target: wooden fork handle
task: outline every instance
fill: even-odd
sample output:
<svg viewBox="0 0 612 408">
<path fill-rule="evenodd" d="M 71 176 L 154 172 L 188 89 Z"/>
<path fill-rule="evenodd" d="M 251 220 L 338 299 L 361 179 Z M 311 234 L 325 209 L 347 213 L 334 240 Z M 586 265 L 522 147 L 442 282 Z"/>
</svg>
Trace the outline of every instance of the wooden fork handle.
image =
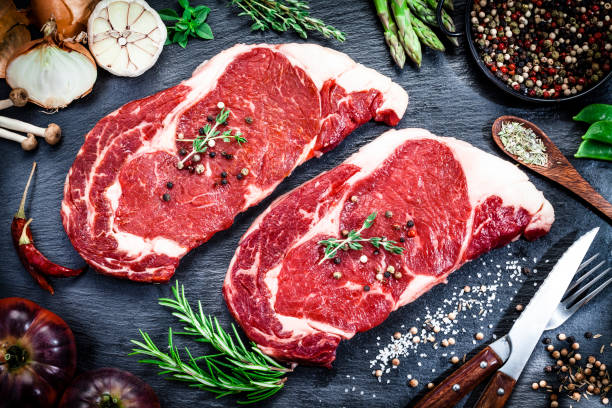
<svg viewBox="0 0 612 408">
<path fill-rule="evenodd" d="M 455 405 L 467 394 L 488 377 L 491 373 L 499 368 L 503 363 L 502 359 L 488 346 L 463 365 L 421 399 L 413 408 L 449 408 Z"/>
<path fill-rule="evenodd" d="M 479 399 L 474 408 L 503 408 L 511 394 L 516 383 L 515 379 L 500 371 L 497 371 L 493 376 L 484 392 Z"/>
</svg>

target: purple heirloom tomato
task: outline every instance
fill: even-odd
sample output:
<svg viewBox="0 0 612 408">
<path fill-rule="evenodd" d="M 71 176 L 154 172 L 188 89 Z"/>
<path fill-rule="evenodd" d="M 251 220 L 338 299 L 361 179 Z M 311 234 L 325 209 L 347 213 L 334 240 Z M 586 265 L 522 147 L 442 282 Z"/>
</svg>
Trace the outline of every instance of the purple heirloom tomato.
<svg viewBox="0 0 612 408">
<path fill-rule="evenodd" d="M 58 408 L 160 408 L 159 400 L 151 387 L 139 378 L 128 372 L 113 368 L 102 368 L 87 372 L 77 377 L 68 388 L 62 398 Z"/>
<path fill-rule="evenodd" d="M 52 407 L 74 375 L 76 367 L 76 346 L 72 331 L 60 317 L 29 300 L 21 298 L 0 298 L 0 408 L 12 407 L 27 408 L 43 408 Z"/>
</svg>

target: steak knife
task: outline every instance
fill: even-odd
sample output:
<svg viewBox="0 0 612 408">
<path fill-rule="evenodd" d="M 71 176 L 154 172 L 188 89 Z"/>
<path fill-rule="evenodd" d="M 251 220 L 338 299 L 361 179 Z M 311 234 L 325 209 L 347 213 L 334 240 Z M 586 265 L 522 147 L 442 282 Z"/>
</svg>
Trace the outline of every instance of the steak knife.
<svg viewBox="0 0 612 408">
<path fill-rule="evenodd" d="M 504 406 L 512 391 L 522 371 L 554 311 L 562 298 L 599 229 L 595 228 L 582 236 L 565 251 L 508 333 L 488 346 L 454 372 L 419 401 L 413 408 L 451 408 L 496 370 L 486 389 L 476 404 L 475 408 L 500 408 Z"/>
</svg>

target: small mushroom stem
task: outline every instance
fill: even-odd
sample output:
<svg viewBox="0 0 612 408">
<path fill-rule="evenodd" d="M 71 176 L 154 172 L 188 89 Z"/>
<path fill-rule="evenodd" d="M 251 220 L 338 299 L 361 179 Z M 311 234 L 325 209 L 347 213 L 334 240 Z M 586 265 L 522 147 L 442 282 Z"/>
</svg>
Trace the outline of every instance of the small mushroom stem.
<svg viewBox="0 0 612 408">
<path fill-rule="evenodd" d="M 37 143 L 36 139 L 34 135 L 30 133 L 28 133 L 27 137 L 10 131 L 2 128 L 0 128 L 0 138 L 2 138 L 20 143 L 23 150 L 29 151 L 34 149 L 37 147 Z"/>
<path fill-rule="evenodd" d="M 21 107 L 27 104 L 28 100 L 28 94 L 26 90 L 22 88 L 15 88 L 9 93 L 9 98 L 4 100 L 0 100 L 0 110 L 8 108 L 14 106 Z"/>
<path fill-rule="evenodd" d="M 61 137 L 61 128 L 57 124 L 51 123 L 46 129 L 21 121 L 8 117 L 0 116 L 0 127 L 13 130 L 32 134 L 40 137 L 44 137 L 46 142 L 52 145 L 58 143 Z"/>
</svg>

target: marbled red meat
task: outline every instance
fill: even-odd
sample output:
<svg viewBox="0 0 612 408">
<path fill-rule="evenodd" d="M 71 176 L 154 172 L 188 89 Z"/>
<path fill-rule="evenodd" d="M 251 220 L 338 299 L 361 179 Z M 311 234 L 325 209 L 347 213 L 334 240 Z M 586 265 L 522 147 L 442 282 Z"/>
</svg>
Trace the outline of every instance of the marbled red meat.
<svg viewBox="0 0 612 408">
<path fill-rule="evenodd" d="M 548 232 L 554 219 L 553 208 L 521 171 L 511 164 L 456 139 L 435 137 L 421 128 L 386 132 L 339 166 L 306 183 L 275 201 L 252 225 L 241 240 L 225 278 L 224 295 L 229 309 L 248 335 L 265 353 L 284 360 L 329 366 L 334 359 L 338 342 L 382 323 L 391 312 L 415 299 L 469 260 L 518 238 L 522 233 L 527 239 L 534 239 Z M 341 238 L 343 231 L 358 230 L 373 211 L 378 214 L 373 226 L 362 233 L 363 237 L 386 237 L 405 249 L 402 254 L 393 254 L 366 244 L 361 251 L 339 251 L 340 264 L 328 260 L 321 262 L 325 250 L 318 242 L 331 237 Z M 376 279 L 377 273 L 389 270 L 402 275 L 384 277 L 382 282 Z M 341 272 L 339 280 L 333 277 L 334 272 Z M 368 260 L 364 263 L 359 259 L 365 255 Z"/>
<path fill-rule="evenodd" d="M 87 136 L 67 177 L 62 212 L 64 226 L 74 246 L 87 262 L 103 273 L 134 280 L 156 282 L 167 281 L 172 275 L 181 257 L 194 247 L 206 242 L 217 231 L 228 228 L 237 214 L 262 200 L 300 164 L 333 148 L 358 126 L 372 118 L 395 126 L 404 113 L 408 99 L 406 92 L 391 80 L 351 60 L 348 56 L 320 46 L 304 44 L 265 45 L 238 45 L 221 53 L 199 67 L 189 80 L 152 96 L 129 103 L 99 121 Z M 176 169 L 181 147 L 191 152 L 191 143 L 182 142 L 176 138 L 192 139 L 207 122 L 209 116 L 217 115 L 219 101 L 232 111 L 227 123 L 218 130 L 241 131 L 248 142 L 241 145 L 219 141 L 201 158 L 206 170 L 201 174 Z M 220 185 L 222 171 L 227 173 L 227 185 Z M 236 176 L 245 168 L 249 174 L 241 179 Z M 166 193 L 170 195 L 169 202 L 161 199 Z M 208 152 L 216 152 L 216 158 L 209 157 Z"/>
</svg>

